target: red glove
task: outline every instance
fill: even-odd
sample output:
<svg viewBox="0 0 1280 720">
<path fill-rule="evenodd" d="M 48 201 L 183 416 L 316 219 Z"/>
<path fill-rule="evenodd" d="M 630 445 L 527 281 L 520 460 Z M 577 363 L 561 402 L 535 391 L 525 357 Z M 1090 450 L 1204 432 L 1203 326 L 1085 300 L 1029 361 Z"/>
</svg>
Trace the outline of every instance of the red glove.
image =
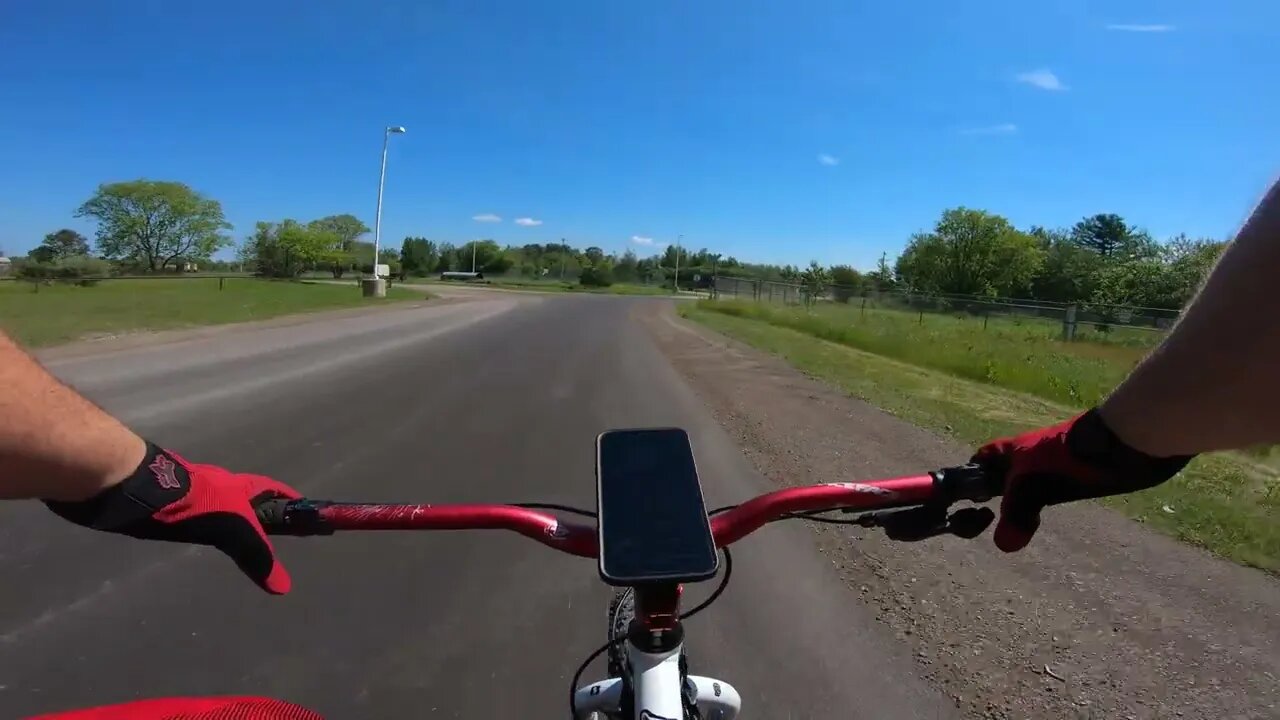
<svg viewBox="0 0 1280 720">
<path fill-rule="evenodd" d="M 1000 517 L 994 535 L 995 544 L 1006 553 L 1020 550 L 1028 544 L 1039 526 L 1041 510 L 1046 506 L 1071 501 L 1127 493 L 1154 487 L 1177 474 L 1194 456 L 1154 457 L 1128 446 L 1109 429 L 1095 409 L 1059 424 L 1013 437 L 995 440 L 979 449 L 971 460 L 1005 480 Z"/>
<path fill-rule="evenodd" d="M 213 546 L 232 558 L 244 573 L 265 590 L 274 594 L 286 594 L 292 585 L 289 576 L 276 559 L 272 546 L 255 516 L 254 505 L 272 498 L 296 499 L 301 496 L 288 486 L 264 476 L 234 473 L 216 466 L 190 463 L 176 454 L 149 443 L 147 454 L 136 470 L 122 482 L 85 501 L 75 502 L 46 502 L 48 507 L 63 518 L 85 527 L 128 535 L 133 537 Z"/>
</svg>

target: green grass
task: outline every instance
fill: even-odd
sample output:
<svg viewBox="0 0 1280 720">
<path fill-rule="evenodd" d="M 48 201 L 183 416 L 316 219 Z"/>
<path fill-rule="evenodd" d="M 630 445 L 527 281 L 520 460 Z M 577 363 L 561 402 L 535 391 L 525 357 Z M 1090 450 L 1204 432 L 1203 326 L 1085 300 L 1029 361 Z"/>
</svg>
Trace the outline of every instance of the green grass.
<svg viewBox="0 0 1280 720">
<path fill-rule="evenodd" d="M 220 291 L 217 278 L 134 280 L 106 280 L 88 288 L 62 283 L 39 287 L 36 293 L 29 282 L 0 282 L 0 327 L 28 347 L 47 346 L 89 337 L 135 331 L 167 329 L 258 320 L 282 315 L 348 307 L 380 305 L 405 300 L 422 299 L 422 293 L 392 288 L 386 299 L 364 299 L 356 287 L 228 277 Z"/>
<path fill-rule="evenodd" d="M 804 328 L 822 329 L 803 322 L 793 329 L 794 316 L 789 312 L 773 325 L 768 314 L 740 312 L 722 304 L 704 302 L 679 308 L 682 315 L 780 357 L 805 372 L 826 381 L 913 424 L 950 435 L 974 447 L 991 438 L 1058 421 L 1084 406 L 1010 389 L 995 380 L 1014 378 L 1027 383 L 1037 376 L 1026 373 L 971 379 L 949 370 L 953 367 L 973 367 L 940 359 L 927 352 L 907 352 L 910 342 L 871 335 L 875 346 L 901 352 L 904 357 L 897 359 L 832 341 Z M 1199 457 L 1175 479 L 1151 490 L 1106 500 L 1102 502 L 1154 528 L 1238 562 L 1275 573 L 1280 571 L 1280 481 L 1274 468 L 1239 454 L 1223 453 Z M 1048 349 L 1030 330 L 1024 335 L 1007 327 L 1000 341 L 1020 348 L 1013 356 L 1041 359 Z M 1004 351 L 987 346 L 978 356 L 993 361 L 1004 359 Z M 1045 367 L 1079 368 L 1069 362 L 1051 359 Z M 1034 386 L 1056 394 L 1056 385 L 1033 382 Z M 930 345 L 924 349 L 945 355 L 949 348 Z M 1121 366 L 1131 361 L 1125 357 L 1108 361 Z M 960 332 L 953 329 L 947 337 L 954 341 Z M 1073 355 L 1069 348 L 1059 352 Z"/>
<path fill-rule="evenodd" d="M 1124 377 L 1149 349 L 1120 343 L 1060 342 L 1061 324 L 1039 319 L 989 318 L 923 313 L 869 308 L 864 311 L 856 306 L 824 304 L 808 309 L 798 306 L 778 306 L 740 301 L 720 301 L 702 304 L 704 309 L 793 329 L 824 339 L 981 382 L 1002 386 L 1069 404 L 1084 406 L 1094 405 Z"/>
</svg>

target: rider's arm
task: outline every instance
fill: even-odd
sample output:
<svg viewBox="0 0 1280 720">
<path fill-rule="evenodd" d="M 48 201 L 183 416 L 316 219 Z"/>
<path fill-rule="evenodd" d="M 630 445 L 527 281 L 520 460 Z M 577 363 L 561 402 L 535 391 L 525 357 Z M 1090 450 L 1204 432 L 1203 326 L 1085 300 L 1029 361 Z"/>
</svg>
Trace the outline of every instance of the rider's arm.
<svg viewBox="0 0 1280 720">
<path fill-rule="evenodd" d="M 41 498 L 58 515 L 78 525 L 139 538 L 212 545 L 230 556 L 247 575 L 269 593 L 287 593 L 291 584 L 255 515 L 255 502 L 272 497 L 299 498 L 295 490 L 265 476 L 229 472 L 216 466 L 188 462 L 179 455 L 148 442 L 52 376 L 7 337 L 0 333 L 0 498 Z"/>
<path fill-rule="evenodd" d="M 56 379 L 7 337 L 0 332 L 0 498 L 39 498 L 70 501 L 86 499 L 121 481 L 138 467 L 146 452 L 146 443 L 124 425 Z"/>
<path fill-rule="evenodd" d="M 1100 407 L 1104 422 L 1129 445 L 1154 456 L 1189 454 L 1280 442 L 1280 325 L 1274 320 L 1280 313 L 1280 288 L 1275 281 L 1280 267 L 1280 182 L 1272 187 L 1224 254 L 1175 328 L 1153 354 L 1143 361 Z"/>
</svg>

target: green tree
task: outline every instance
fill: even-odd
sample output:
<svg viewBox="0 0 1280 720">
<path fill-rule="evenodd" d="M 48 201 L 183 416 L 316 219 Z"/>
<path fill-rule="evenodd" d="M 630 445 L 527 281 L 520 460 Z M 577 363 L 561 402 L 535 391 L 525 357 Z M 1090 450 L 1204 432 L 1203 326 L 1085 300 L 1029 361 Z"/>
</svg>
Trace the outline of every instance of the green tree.
<svg viewBox="0 0 1280 720">
<path fill-rule="evenodd" d="M 1071 303 L 1090 299 L 1097 290 L 1102 270 L 1108 260 L 1104 256 L 1074 241 L 1069 231 L 1049 230 L 1037 227 L 1032 229 L 1030 234 L 1037 239 L 1044 254 L 1044 261 L 1031 282 L 1031 297 L 1042 300 Z"/>
<path fill-rule="evenodd" d="M 420 277 L 426 276 L 435 268 L 438 262 L 435 243 L 421 237 L 407 237 L 403 240 L 400 255 L 400 263 L 404 274 Z"/>
<path fill-rule="evenodd" d="M 325 263 L 335 279 L 341 278 L 346 271 L 357 264 L 362 259 L 357 252 L 357 239 L 370 230 L 359 219 L 350 214 L 327 216 L 308 223 L 308 227 L 316 231 L 330 234 L 337 240 Z"/>
<path fill-rule="evenodd" d="M 100 185 L 94 195 L 77 209 L 76 217 L 93 217 L 98 223 L 96 242 L 100 252 L 105 258 L 135 262 L 152 271 L 160 269 L 177 257 L 207 258 L 220 248 L 229 245 L 231 240 L 222 233 L 232 227 L 226 222 L 220 203 L 196 192 L 181 182 L 140 180 Z"/>
<path fill-rule="evenodd" d="M 640 279 L 639 261 L 635 253 L 628 249 L 623 254 L 613 268 L 613 276 L 618 282 L 633 283 Z"/>
<path fill-rule="evenodd" d="M 81 234 L 69 229 L 61 229 L 45 236 L 41 244 L 28 254 L 34 261 L 47 263 L 75 256 L 85 256 L 89 254 L 90 250 L 87 240 Z"/>
<path fill-rule="evenodd" d="M 1104 257 L 1124 256 L 1127 260 L 1137 257 L 1151 258 L 1158 253 L 1158 248 L 1147 233 L 1128 225 L 1121 216 L 1114 214 L 1097 214 L 1080 220 L 1072 229 L 1071 236 L 1073 242 Z"/>
<path fill-rule="evenodd" d="M 809 268 L 800 273 L 800 279 L 804 289 L 804 296 L 806 304 L 812 304 L 825 295 L 826 290 L 830 283 L 830 276 L 826 269 L 815 260 L 810 262 Z"/>
<path fill-rule="evenodd" d="M 331 233 L 338 239 L 338 249 L 345 251 L 352 251 L 354 242 L 362 235 L 371 231 L 360 219 L 351 214 L 330 215 L 309 223 L 313 228 Z"/>
<path fill-rule="evenodd" d="M 830 269 L 830 275 L 833 297 L 836 302 L 844 303 L 861 294 L 864 286 L 864 280 L 861 274 L 851 266 L 845 265 L 837 265 Z"/>
<path fill-rule="evenodd" d="M 914 235 L 897 262 L 896 276 L 912 288 L 926 292 L 993 296 L 1025 293 L 1043 262 L 1043 251 L 1034 237 L 1016 230 L 1005 218 L 979 210 L 961 207 L 945 211 L 932 232 Z"/>
<path fill-rule="evenodd" d="M 277 223 L 259 221 L 255 226 L 255 231 L 242 248 L 240 255 L 242 259 L 252 260 L 258 274 L 270 277 L 294 277 L 303 272 L 319 266 L 330 266 L 334 261 L 335 254 L 340 253 L 340 238 L 333 233 L 310 224 L 302 224 L 290 218 Z"/>
</svg>

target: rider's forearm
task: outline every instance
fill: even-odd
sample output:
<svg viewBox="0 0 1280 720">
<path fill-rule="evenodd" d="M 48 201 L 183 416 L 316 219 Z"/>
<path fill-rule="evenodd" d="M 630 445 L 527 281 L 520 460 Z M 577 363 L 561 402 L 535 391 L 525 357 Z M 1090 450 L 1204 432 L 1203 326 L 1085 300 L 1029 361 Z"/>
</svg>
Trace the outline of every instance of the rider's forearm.
<svg viewBox="0 0 1280 720">
<path fill-rule="evenodd" d="M 1159 456 L 1196 453 L 1280 442 L 1280 324 L 1280 287 L 1275 280 L 1280 269 L 1280 182 L 1273 186 L 1228 248 L 1177 325 L 1156 351 L 1146 358 L 1101 406 L 1102 416 L 1119 437 L 1138 449 Z"/>
<path fill-rule="evenodd" d="M 53 377 L 4 334 L 0 332 L 0 498 L 85 499 L 128 476 L 142 460 L 146 447 L 144 441 L 121 423 Z"/>
</svg>

